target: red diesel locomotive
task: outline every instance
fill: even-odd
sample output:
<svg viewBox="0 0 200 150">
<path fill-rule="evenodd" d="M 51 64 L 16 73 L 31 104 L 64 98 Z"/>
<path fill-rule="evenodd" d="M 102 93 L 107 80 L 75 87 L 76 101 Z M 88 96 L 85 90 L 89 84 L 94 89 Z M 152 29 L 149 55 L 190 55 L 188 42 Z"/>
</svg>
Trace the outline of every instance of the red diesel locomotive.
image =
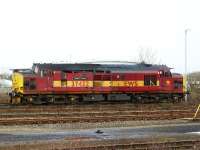
<svg viewBox="0 0 200 150">
<path fill-rule="evenodd" d="M 185 83 L 182 75 L 178 74 L 172 74 L 169 67 L 162 65 L 156 65 L 140 63 L 118 64 L 80 64 L 55 64 L 47 63 L 42 64 L 36 63 L 38 64 L 33 64 L 32 69 L 16 69 L 13 71 L 12 82 L 13 80 L 12 92 L 10 93 L 11 103 L 15 104 L 24 103 L 35 103 L 39 104 L 44 103 L 71 103 L 89 100 L 91 101 L 110 100 L 118 100 L 125 99 L 133 101 L 154 100 L 168 99 L 175 100 L 183 99 L 185 92 Z"/>
</svg>

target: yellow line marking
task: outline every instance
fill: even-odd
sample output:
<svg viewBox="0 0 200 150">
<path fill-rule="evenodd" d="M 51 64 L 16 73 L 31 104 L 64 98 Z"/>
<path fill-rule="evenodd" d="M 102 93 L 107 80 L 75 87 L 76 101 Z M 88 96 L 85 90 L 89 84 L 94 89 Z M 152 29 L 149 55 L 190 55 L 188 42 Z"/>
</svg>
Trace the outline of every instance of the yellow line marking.
<svg viewBox="0 0 200 150">
<path fill-rule="evenodd" d="M 194 119 L 195 119 L 197 115 L 200 108 L 200 103 L 197 109 L 193 118 Z"/>
</svg>

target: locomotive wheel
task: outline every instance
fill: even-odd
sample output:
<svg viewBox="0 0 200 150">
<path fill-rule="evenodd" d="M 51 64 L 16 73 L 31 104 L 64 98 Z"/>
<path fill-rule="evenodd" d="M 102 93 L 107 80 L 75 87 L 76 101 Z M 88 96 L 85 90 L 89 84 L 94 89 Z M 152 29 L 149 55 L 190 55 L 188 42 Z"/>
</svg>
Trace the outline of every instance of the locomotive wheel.
<svg viewBox="0 0 200 150">
<path fill-rule="evenodd" d="M 79 102 L 80 97 L 79 96 L 71 95 L 69 97 L 68 95 L 68 99 L 67 97 L 69 103 L 72 105 L 78 104 Z"/>
<path fill-rule="evenodd" d="M 26 98 L 21 98 L 21 104 L 24 105 L 28 104 L 28 102 Z"/>
<path fill-rule="evenodd" d="M 136 96 L 136 103 L 144 103 L 145 102 L 143 98 L 140 96 Z"/>
<path fill-rule="evenodd" d="M 67 104 L 68 100 L 69 99 L 65 96 L 61 96 L 57 97 L 56 96 L 49 98 L 49 102 L 55 104 Z"/>
<path fill-rule="evenodd" d="M 155 98 L 154 96 L 154 101 L 157 103 L 159 103 L 160 99 L 157 95 Z"/>
<path fill-rule="evenodd" d="M 105 101 L 108 101 L 108 95 L 106 94 L 103 95 Z"/>
<path fill-rule="evenodd" d="M 18 97 L 14 96 L 13 98 L 12 96 L 11 103 L 12 104 L 20 104 L 21 102 L 21 97 Z"/>
<path fill-rule="evenodd" d="M 80 103 L 83 103 L 83 97 L 81 95 L 78 99 L 79 104 Z"/>
<path fill-rule="evenodd" d="M 133 95 L 131 95 L 130 98 L 130 102 L 133 103 L 137 103 L 137 98 Z"/>
<path fill-rule="evenodd" d="M 33 97 L 32 100 L 33 98 L 32 103 L 32 104 L 39 105 L 46 103 L 47 102 L 42 101 L 42 99 L 39 95 L 38 97 Z"/>
</svg>

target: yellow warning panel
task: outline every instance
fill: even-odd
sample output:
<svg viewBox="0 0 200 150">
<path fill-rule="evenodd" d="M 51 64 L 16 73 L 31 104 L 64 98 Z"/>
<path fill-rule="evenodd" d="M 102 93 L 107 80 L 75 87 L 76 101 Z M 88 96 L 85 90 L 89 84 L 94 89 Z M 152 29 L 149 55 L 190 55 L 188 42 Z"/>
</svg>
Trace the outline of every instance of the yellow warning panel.
<svg viewBox="0 0 200 150">
<path fill-rule="evenodd" d="M 186 80 L 186 76 L 184 76 L 183 79 L 183 92 L 186 93 L 187 92 L 187 88 L 186 85 L 187 87 L 186 83 L 187 85 Z"/>
<path fill-rule="evenodd" d="M 23 93 L 23 89 L 24 79 L 23 74 L 16 72 L 14 72 L 12 76 L 12 90 L 18 93 Z"/>
</svg>

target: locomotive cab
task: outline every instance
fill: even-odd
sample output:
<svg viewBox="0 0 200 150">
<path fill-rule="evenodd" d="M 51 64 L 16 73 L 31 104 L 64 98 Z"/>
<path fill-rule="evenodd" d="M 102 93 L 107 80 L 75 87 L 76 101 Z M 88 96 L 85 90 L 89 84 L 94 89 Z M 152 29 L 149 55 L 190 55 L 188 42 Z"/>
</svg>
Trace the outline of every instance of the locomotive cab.
<svg viewBox="0 0 200 150">
<path fill-rule="evenodd" d="M 182 99 L 183 98 L 185 93 L 184 88 L 185 88 L 184 83 L 184 79 L 182 75 L 180 74 L 174 73 L 173 75 L 172 73 L 173 85 L 173 90 L 175 94 L 175 97 L 177 97 L 177 99 Z"/>
<path fill-rule="evenodd" d="M 170 71 L 171 70 L 164 71 L 166 70 L 161 70 L 163 71 L 159 71 L 160 75 L 161 84 L 161 88 L 162 86 L 165 91 L 171 90 L 172 86 L 172 75 Z"/>
<path fill-rule="evenodd" d="M 12 104 L 16 104 L 21 103 L 21 98 L 24 93 L 25 88 L 24 90 L 24 88 L 26 84 L 25 75 L 32 74 L 32 71 L 29 69 L 15 69 L 14 71 L 13 69 L 12 80 L 12 89 L 10 93 L 9 94 L 11 101 Z"/>
</svg>

